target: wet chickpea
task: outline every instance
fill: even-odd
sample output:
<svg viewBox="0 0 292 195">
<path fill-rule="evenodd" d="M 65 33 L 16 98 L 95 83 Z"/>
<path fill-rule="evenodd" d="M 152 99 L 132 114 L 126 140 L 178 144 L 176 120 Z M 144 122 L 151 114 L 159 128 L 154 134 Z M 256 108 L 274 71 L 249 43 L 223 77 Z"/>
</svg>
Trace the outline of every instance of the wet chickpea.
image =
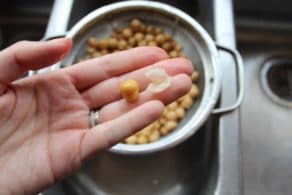
<svg viewBox="0 0 292 195">
<path fill-rule="evenodd" d="M 117 46 L 119 50 L 123 50 L 126 49 L 127 45 L 127 42 L 124 40 L 120 40 L 117 45 Z"/>
<path fill-rule="evenodd" d="M 165 37 L 165 41 L 172 41 L 172 36 L 168 34 L 165 34 L 164 37 Z"/>
<path fill-rule="evenodd" d="M 147 137 L 143 135 L 139 135 L 137 139 L 137 143 L 140 144 L 144 144 L 148 143 L 148 138 Z"/>
<path fill-rule="evenodd" d="M 181 107 L 177 107 L 179 108 L 176 108 L 175 112 L 177 116 L 178 119 L 180 120 L 185 117 L 185 110 Z"/>
<path fill-rule="evenodd" d="M 147 46 L 147 42 L 143 40 L 143 41 L 138 42 L 138 46 L 141 47 L 143 46 Z"/>
<path fill-rule="evenodd" d="M 167 106 L 169 110 L 174 110 L 179 106 L 177 102 L 175 102 L 177 101 L 173 102 Z"/>
<path fill-rule="evenodd" d="M 196 98 L 199 94 L 199 89 L 196 84 L 193 84 L 189 93 L 189 94 L 192 98 Z"/>
<path fill-rule="evenodd" d="M 167 52 L 171 51 L 172 47 L 173 48 L 171 43 L 170 42 L 166 42 L 162 44 L 162 48 Z"/>
<path fill-rule="evenodd" d="M 175 112 L 176 111 L 169 111 L 166 116 L 166 119 L 172 121 L 176 121 L 177 120 L 177 116 Z"/>
<path fill-rule="evenodd" d="M 117 48 L 118 42 L 116 38 L 109 38 L 108 41 L 108 45 L 110 49 L 114 49 Z"/>
<path fill-rule="evenodd" d="M 154 46 L 155 47 L 159 45 L 154 41 L 152 41 L 148 43 L 148 46 Z"/>
<path fill-rule="evenodd" d="M 97 39 L 94 37 L 90 37 L 87 42 L 89 43 L 87 44 L 91 47 L 96 47 L 97 45 Z"/>
<path fill-rule="evenodd" d="M 140 32 L 138 32 L 134 34 L 134 39 L 138 42 L 142 41 L 144 38 L 144 34 Z"/>
<path fill-rule="evenodd" d="M 153 142 L 158 140 L 160 137 L 159 131 L 153 131 L 149 137 L 149 142 Z"/>
<path fill-rule="evenodd" d="M 162 136 L 163 134 L 163 136 L 168 134 L 169 133 L 169 129 L 168 129 L 164 127 L 162 127 L 159 131 Z"/>
<path fill-rule="evenodd" d="M 127 43 L 129 43 L 127 44 L 133 47 L 136 46 L 136 42 L 137 42 L 134 37 L 130 37 L 132 38 L 129 38 Z"/>
<path fill-rule="evenodd" d="M 92 55 L 93 58 L 102 56 L 103 55 L 99 52 L 94 52 Z"/>
<path fill-rule="evenodd" d="M 137 136 L 133 135 L 125 139 L 125 143 L 130 144 L 137 144 Z"/>
<path fill-rule="evenodd" d="M 158 27 L 155 27 L 154 30 L 154 34 L 156 35 L 164 33 L 163 32 L 162 28 Z"/>
<path fill-rule="evenodd" d="M 161 124 L 159 125 L 162 126 L 166 123 L 166 119 L 165 118 L 161 118 L 157 121 Z"/>
<path fill-rule="evenodd" d="M 175 58 L 179 56 L 177 52 L 178 51 L 172 50 L 169 54 L 169 55 L 171 58 Z"/>
<path fill-rule="evenodd" d="M 199 77 L 199 73 L 196 71 L 194 71 L 191 76 L 192 81 L 195 82 L 197 81 Z"/>
<path fill-rule="evenodd" d="M 146 127 L 139 132 L 138 133 L 145 136 L 149 137 L 152 131 L 152 126 L 150 125 Z"/>
<path fill-rule="evenodd" d="M 121 83 L 120 89 L 121 91 L 122 97 L 128 102 L 134 102 L 138 99 L 139 95 L 139 87 L 138 83 L 134 80 L 132 78 Z"/>
<path fill-rule="evenodd" d="M 122 32 L 122 34 L 125 39 L 130 39 L 128 38 L 132 37 L 133 33 L 131 29 L 129 28 L 125 28 Z"/>
<path fill-rule="evenodd" d="M 148 42 L 154 41 L 154 35 L 150 34 L 146 34 L 145 37 L 145 41 Z"/>
<path fill-rule="evenodd" d="M 99 40 L 96 44 L 96 46 L 97 48 L 102 50 L 103 49 L 107 49 L 108 47 L 108 41 L 106 39 L 103 39 Z"/>
<path fill-rule="evenodd" d="M 87 47 L 89 48 L 86 48 L 86 52 L 89 54 L 94 54 L 92 53 L 96 52 L 95 48 L 91 47 Z"/>
<path fill-rule="evenodd" d="M 154 27 L 150 25 L 149 24 L 146 28 L 146 32 L 150 34 L 154 33 Z"/>
<path fill-rule="evenodd" d="M 177 53 L 180 53 L 182 50 L 182 46 L 178 43 L 176 43 L 174 47 L 174 48 Z"/>
<path fill-rule="evenodd" d="M 155 36 L 155 40 L 158 45 L 162 45 L 165 41 L 165 36 L 163 34 L 159 34 Z"/>
<path fill-rule="evenodd" d="M 173 130 L 177 127 L 178 123 L 175 121 L 169 121 L 167 122 L 166 122 L 165 126 L 164 126 L 168 132 Z"/>
<path fill-rule="evenodd" d="M 130 24 L 131 29 L 136 32 L 141 30 L 142 22 L 138 19 L 133 19 Z"/>
<path fill-rule="evenodd" d="M 181 106 L 186 109 L 189 109 L 193 104 L 193 100 L 191 96 L 187 95 L 188 96 L 185 96 L 183 100 L 181 102 Z"/>
<path fill-rule="evenodd" d="M 105 55 L 109 53 L 107 49 L 102 49 L 100 52 L 101 55 Z"/>
<path fill-rule="evenodd" d="M 162 115 L 163 118 L 166 118 L 166 116 L 169 110 L 166 108 L 165 108 Z"/>
</svg>

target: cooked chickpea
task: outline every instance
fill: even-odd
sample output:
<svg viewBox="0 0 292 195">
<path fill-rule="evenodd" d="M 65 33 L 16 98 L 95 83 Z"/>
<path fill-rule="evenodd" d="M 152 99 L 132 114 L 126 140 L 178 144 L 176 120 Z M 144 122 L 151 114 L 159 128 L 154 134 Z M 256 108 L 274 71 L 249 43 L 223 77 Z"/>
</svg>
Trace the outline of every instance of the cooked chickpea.
<svg viewBox="0 0 292 195">
<path fill-rule="evenodd" d="M 132 37 L 133 33 L 131 29 L 129 28 L 125 28 L 122 32 L 122 34 L 125 39 L 130 39 L 128 38 Z"/>
<path fill-rule="evenodd" d="M 96 47 L 99 49 L 107 49 L 108 47 L 108 41 L 106 39 L 102 39 L 100 40 L 96 43 Z"/>
<path fill-rule="evenodd" d="M 109 53 L 107 49 L 103 49 L 100 51 L 101 55 L 105 55 Z"/>
<path fill-rule="evenodd" d="M 146 34 L 145 37 L 145 41 L 148 42 L 154 41 L 154 36 L 151 34 Z"/>
<path fill-rule="evenodd" d="M 130 144 L 137 144 L 137 136 L 133 135 L 125 139 L 125 143 Z"/>
<path fill-rule="evenodd" d="M 94 52 L 92 55 L 93 58 L 98 57 L 102 56 L 101 55 L 101 53 L 99 52 Z"/>
<path fill-rule="evenodd" d="M 176 43 L 174 48 L 178 54 L 179 53 L 182 51 L 182 46 L 178 43 Z"/>
<path fill-rule="evenodd" d="M 158 130 L 160 127 L 160 123 L 159 125 L 158 121 L 154 121 L 156 122 L 152 123 L 153 125 L 153 130 Z"/>
<path fill-rule="evenodd" d="M 170 121 L 166 122 L 166 123 L 164 127 L 167 129 L 165 130 L 169 132 L 175 129 L 177 127 L 178 123 L 175 121 Z"/>
<path fill-rule="evenodd" d="M 137 100 L 139 96 L 139 87 L 138 83 L 134 80 L 132 79 L 128 79 L 130 80 L 127 80 L 123 82 L 122 83 L 120 88 L 121 92 L 122 95 L 124 99 L 129 102 L 133 102 Z"/>
<path fill-rule="evenodd" d="M 165 34 L 165 41 L 171 41 L 172 40 L 172 36 L 168 34 Z"/>
<path fill-rule="evenodd" d="M 138 42 L 138 46 L 141 47 L 142 46 L 146 46 L 147 44 L 147 42 L 143 40 L 143 41 Z"/>
<path fill-rule="evenodd" d="M 108 40 L 108 44 L 109 48 L 114 49 L 116 49 L 118 44 L 118 42 L 116 38 L 109 38 Z"/>
<path fill-rule="evenodd" d="M 157 36 L 156 34 L 155 40 L 158 45 L 162 45 L 165 41 L 165 36 L 162 34 L 158 34 Z"/>
<path fill-rule="evenodd" d="M 173 102 L 166 107 L 170 110 L 174 110 L 179 106 L 177 102 L 175 102 L 177 101 Z"/>
<path fill-rule="evenodd" d="M 148 138 L 147 137 L 143 135 L 139 135 L 137 141 L 138 144 L 144 144 L 148 143 Z"/>
<path fill-rule="evenodd" d="M 153 131 L 149 137 L 149 142 L 153 142 L 158 140 L 160 137 L 159 131 Z"/>
<path fill-rule="evenodd" d="M 169 133 L 169 129 L 168 129 L 164 127 L 162 127 L 159 131 L 161 135 L 167 135 Z"/>
<path fill-rule="evenodd" d="M 136 41 L 134 37 L 132 37 L 128 39 L 128 45 L 132 46 L 132 47 L 136 46 Z"/>
<path fill-rule="evenodd" d="M 125 40 L 121 40 L 119 41 L 117 46 L 119 50 L 123 50 L 126 49 L 127 45 L 127 42 Z"/>
<path fill-rule="evenodd" d="M 94 37 L 90 37 L 87 42 L 89 43 L 87 44 L 91 47 L 96 47 L 97 45 L 97 39 Z"/>
<path fill-rule="evenodd" d="M 186 109 L 188 109 L 192 106 L 193 102 L 193 100 L 191 96 L 187 95 L 188 96 L 185 96 L 183 100 L 181 102 L 181 106 Z"/>
<path fill-rule="evenodd" d="M 130 26 L 132 29 L 132 30 L 136 32 L 141 30 L 142 22 L 138 19 L 133 19 L 130 24 Z"/>
<path fill-rule="evenodd" d="M 153 127 L 150 125 L 149 125 L 143 129 L 139 132 L 139 134 L 149 137 L 152 131 Z"/>
<path fill-rule="evenodd" d="M 158 121 L 159 121 L 160 125 L 161 126 L 162 126 L 166 123 L 166 119 L 161 117 Z"/>
<path fill-rule="evenodd" d="M 199 73 L 196 71 L 194 71 L 191 76 L 192 81 L 195 82 L 197 81 L 199 77 Z"/>
<path fill-rule="evenodd" d="M 163 119 L 164 117 L 165 119 L 168 112 L 168 109 L 166 108 L 164 108 L 164 111 L 162 115 Z"/>
<path fill-rule="evenodd" d="M 155 35 L 162 34 L 163 33 L 163 29 L 159 27 L 155 27 L 154 29 L 154 33 Z"/>
<path fill-rule="evenodd" d="M 192 98 L 196 98 L 199 94 L 199 89 L 196 84 L 193 84 L 189 93 L 189 94 Z"/>
<path fill-rule="evenodd" d="M 138 42 L 143 40 L 144 38 L 144 34 L 140 32 L 138 32 L 134 34 L 134 39 Z"/>
<path fill-rule="evenodd" d="M 146 32 L 149 33 L 154 33 L 154 27 L 150 25 L 149 24 L 146 28 Z"/>
<path fill-rule="evenodd" d="M 162 44 L 162 48 L 166 51 L 168 52 L 171 51 L 171 50 L 173 47 L 171 43 L 167 42 L 166 42 Z"/>
<path fill-rule="evenodd" d="M 87 47 L 89 48 L 86 48 L 86 52 L 91 55 L 95 52 L 96 52 L 95 48 L 91 47 Z"/>
<path fill-rule="evenodd" d="M 148 43 L 148 46 L 158 46 L 156 42 L 154 41 L 152 41 Z"/>
<path fill-rule="evenodd" d="M 179 57 L 177 56 L 179 55 L 178 52 L 176 50 L 172 50 L 169 54 L 170 57 L 173 58 Z"/>
<path fill-rule="evenodd" d="M 177 116 L 175 112 L 176 111 L 171 111 L 173 110 L 169 111 L 168 112 L 166 116 L 166 119 L 172 121 L 176 121 L 177 120 Z"/>
<path fill-rule="evenodd" d="M 185 114 L 185 110 L 181 107 L 177 107 L 179 108 L 176 108 L 175 112 L 178 119 L 181 120 L 183 117 L 184 119 Z"/>
</svg>

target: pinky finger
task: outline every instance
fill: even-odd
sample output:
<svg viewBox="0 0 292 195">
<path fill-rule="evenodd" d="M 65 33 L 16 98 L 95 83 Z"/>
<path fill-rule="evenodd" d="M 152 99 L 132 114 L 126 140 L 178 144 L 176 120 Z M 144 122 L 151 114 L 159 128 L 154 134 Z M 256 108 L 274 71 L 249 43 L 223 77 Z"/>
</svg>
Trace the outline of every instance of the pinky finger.
<svg viewBox="0 0 292 195">
<path fill-rule="evenodd" d="M 154 100 L 156 101 L 150 101 L 141 105 L 127 113 L 115 119 L 101 124 L 97 126 L 86 132 L 83 138 L 80 151 L 81 159 L 84 159 L 99 151 L 107 149 L 114 145 L 118 143 L 132 134 L 148 125 L 158 119 L 162 114 L 164 109 L 164 105 L 160 101 Z"/>
</svg>

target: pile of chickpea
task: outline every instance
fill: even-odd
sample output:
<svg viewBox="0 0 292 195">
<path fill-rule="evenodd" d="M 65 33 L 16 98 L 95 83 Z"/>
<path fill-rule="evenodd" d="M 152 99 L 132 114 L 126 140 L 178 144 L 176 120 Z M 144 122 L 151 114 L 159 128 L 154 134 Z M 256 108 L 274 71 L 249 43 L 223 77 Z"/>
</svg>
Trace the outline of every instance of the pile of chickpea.
<svg viewBox="0 0 292 195">
<path fill-rule="evenodd" d="M 164 33 L 162 28 L 150 25 L 147 25 L 138 19 L 131 19 L 129 26 L 123 28 L 119 28 L 113 31 L 110 37 L 98 40 L 94 37 L 90 37 L 87 42 L 88 46 L 86 49 L 86 54 L 84 58 L 80 59 L 80 61 L 96 57 L 102 56 L 106 54 L 141 46 L 156 46 L 162 48 L 169 54 L 170 58 L 181 57 L 186 57 L 183 53 L 183 47 L 178 43 L 174 39 L 170 34 Z M 153 142 L 170 133 L 178 126 L 178 122 L 185 117 L 187 111 L 193 104 L 199 95 L 200 93 L 197 83 L 199 76 L 198 72 L 194 71 L 191 77 L 193 84 L 189 92 L 178 100 L 166 106 L 163 114 L 159 119 L 135 134 L 125 139 L 123 143 L 130 144 L 145 144 Z"/>
</svg>

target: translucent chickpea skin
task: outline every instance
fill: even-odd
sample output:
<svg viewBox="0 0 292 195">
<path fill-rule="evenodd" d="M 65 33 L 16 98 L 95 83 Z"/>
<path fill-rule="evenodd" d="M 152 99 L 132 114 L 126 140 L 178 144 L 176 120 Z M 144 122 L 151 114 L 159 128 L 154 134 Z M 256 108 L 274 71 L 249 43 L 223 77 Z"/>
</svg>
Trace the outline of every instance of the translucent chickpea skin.
<svg viewBox="0 0 292 195">
<path fill-rule="evenodd" d="M 122 96 L 125 100 L 129 102 L 133 102 L 137 101 L 137 100 L 139 96 L 139 87 L 138 83 L 134 80 L 132 79 L 128 79 L 130 80 L 123 81 L 121 84 L 120 88 Z"/>
</svg>

